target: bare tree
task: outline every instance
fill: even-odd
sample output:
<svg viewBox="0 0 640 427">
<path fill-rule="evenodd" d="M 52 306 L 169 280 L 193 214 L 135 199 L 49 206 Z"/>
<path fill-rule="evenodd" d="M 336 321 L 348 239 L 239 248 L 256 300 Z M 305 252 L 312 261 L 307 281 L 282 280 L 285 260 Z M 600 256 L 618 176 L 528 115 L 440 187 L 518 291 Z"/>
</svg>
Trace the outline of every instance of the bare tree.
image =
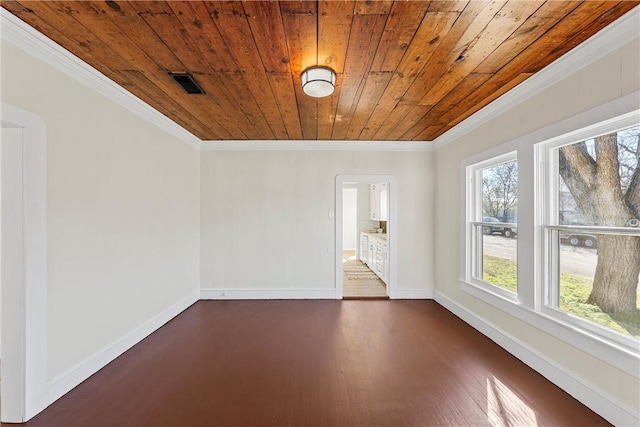
<svg viewBox="0 0 640 427">
<path fill-rule="evenodd" d="M 512 161 L 488 168 L 483 171 L 483 211 L 485 215 L 499 218 L 505 221 L 512 215 L 512 212 L 517 203 L 517 161 Z"/>
<path fill-rule="evenodd" d="M 625 226 L 631 218 L 640 218 L 640 169 L 638 159 L 638 137 L 636 128 L 635 137 L 635 147 L 631 137 L 619 138 L 618 132 L 596 137 L 590 146 L 583 142 L 562 147 L 559 151 L 559 169 L 561 177 L 574 198 L 576 204 L 583 214 L 587 223 L 592 225 Z M 600 235 L 598 239 L 598 257 L 592 290 L 587 302 L 599 306 L 603 311 L 611 313 L 631 312 L 636 310 L 636 303 L 638 279 L 640 272 L 640 237 L 613 235 Z"/>
</svg>

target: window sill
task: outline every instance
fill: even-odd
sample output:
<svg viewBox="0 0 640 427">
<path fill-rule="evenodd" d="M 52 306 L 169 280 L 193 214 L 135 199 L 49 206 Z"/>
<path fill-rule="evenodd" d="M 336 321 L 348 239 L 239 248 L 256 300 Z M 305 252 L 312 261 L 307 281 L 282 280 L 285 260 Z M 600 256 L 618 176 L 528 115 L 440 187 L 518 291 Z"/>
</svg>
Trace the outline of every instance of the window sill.
<svg viewBox="0 0 640 427">
<path fill-rule="evenodd" d="M 540 312 L 535 311 L 523 306 L 516 301 L 490 291 L 484 287 L 470 282 L 463 279 L 459 279 L 462 290 L 542 331 L 547 333 L 614 366 L 635 377 L 640 379 L 640 345 L 635 348 L 630 348 L 609 341 L 588 331 L 577 329 L 577 326 L 560 320 Z"/>
</svg>

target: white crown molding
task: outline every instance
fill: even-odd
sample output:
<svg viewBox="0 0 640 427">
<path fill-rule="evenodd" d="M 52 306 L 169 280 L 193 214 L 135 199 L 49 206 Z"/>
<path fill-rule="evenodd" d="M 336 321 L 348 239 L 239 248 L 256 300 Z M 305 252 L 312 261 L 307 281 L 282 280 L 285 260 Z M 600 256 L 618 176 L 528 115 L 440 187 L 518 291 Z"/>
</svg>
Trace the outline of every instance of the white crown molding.
<svg viewBox="0 0 640 427">
<path fill-rule="evenodd" d="M 454 127 L 433 141 L 434 149 L 438 149 L 452 142 L 499 115 L 541 92 L 568 76 L 596 61 L 638 37 L 638 28 L 640 28 L 640 5 L 630 11 L 622 17 L 535 74 Z"/>
<path fill-rule="evenodd" d="M 85 85 L 170 134 L 196 149 L 200 147 L 200 139 L 195 136 L 117 84 L 97 70 L 67 50 L 4 9 L 0 9 L 0 38 L 15 45 L 81 83 Z"/>
<path fill-rule="evenodd" d="M 347 141 L 325 140 L 321 141 L 295 140 L 280 141 L 276 140 L 254 141 L 217 141 L 207 140 L 202 142 L 201 146 L 201 150 L 206 151 L 295 151 L 299 150 L 304 151 L 367 151 L 390 152 L 398 151 L 407 152 L 418 152 L 433 151 L 434 147 L 432 143 L 423 141 L 419 142 L 399 141 Z"/>
</svg>

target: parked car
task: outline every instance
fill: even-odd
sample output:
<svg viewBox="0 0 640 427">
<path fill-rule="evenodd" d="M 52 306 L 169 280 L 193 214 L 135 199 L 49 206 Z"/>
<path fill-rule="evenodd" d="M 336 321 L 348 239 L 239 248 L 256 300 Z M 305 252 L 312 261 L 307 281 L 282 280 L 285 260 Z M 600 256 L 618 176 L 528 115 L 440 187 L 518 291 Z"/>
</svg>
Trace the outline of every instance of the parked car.
<svg viewBox="0 0 640 427">
<path fill-rule="evenodd" d="M 503 236 L 509 238 L 516 238 L 517 236 L 517 227 L 504 227 L 502 233 Z"/>
<path fill-rule="evenodd" d="M 595 248 L 597 245 L 597 237 L 594 235 L 583 233 L 561 233 L 560 236 L 561 241 L 568 244 L 572 246 L 583 246 L 589 248 Z"/>
<path fill-rule="evenodd" d="M 502 234 L 503 232 L 503 227 L 483 226 L 483 233 L 486 235 L 496 234 L 494 233 Z M 483 222 L 488 223 L 499 223 L 502 222 L 498 219 L 494 217 L 483 217 Z"/>
</svg>

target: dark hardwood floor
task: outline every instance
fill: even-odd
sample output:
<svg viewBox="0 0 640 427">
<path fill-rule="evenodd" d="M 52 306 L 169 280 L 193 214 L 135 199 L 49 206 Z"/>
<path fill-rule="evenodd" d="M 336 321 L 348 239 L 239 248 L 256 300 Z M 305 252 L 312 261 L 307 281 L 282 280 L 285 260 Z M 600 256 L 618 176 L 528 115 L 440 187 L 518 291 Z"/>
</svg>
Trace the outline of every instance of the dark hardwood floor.
<svg viewBox="0 0 640 427">
<path fill-rule="evenodd" d="M 25 425 L 30 426 L 422 426 L 530 426 L 596 426 L 609 424 L 597 415 L 433 301 L 200 301 L 70 392 Z"/>
</svg>

